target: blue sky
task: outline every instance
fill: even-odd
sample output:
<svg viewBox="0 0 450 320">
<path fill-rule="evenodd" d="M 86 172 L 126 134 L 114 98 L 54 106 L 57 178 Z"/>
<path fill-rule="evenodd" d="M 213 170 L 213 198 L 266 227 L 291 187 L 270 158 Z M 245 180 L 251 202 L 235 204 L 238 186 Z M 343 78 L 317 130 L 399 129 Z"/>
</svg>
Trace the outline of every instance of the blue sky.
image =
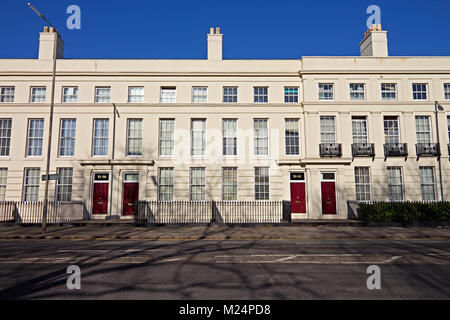
<svg viewBox="0 0 450 320">
<path fill-rule="evenodd" d="M 295 0 L 258 1 L 252 0 L 207 1 L 203 0 L 108 0 L 30 0 L 60 31 L 65 42 L 65 57 L 69 58 L 204 59 L 206 55 L 206 34 L 211 26 L 219 26 L 224 34 L 224 45 L 223 54 L 225 59 L 294 59 L 303 56 L 359 56 L 359 43 L 366 28 L 366 21 L 369 16 L 365 11 L 368 6 L 374 4 L 381 8 L 381 21 L 384 29 L 388 30 L 389 48 L 391 56 L 450 56 L 450 0 L 391 0 L 387 1 L 345 0 Z M 36 58 L 38 49 L 38 34 L 42 29 L 44 22 L 25 5 L 29 1 L 15 0 L 2 0 L 0 11 L 0 32 L 3 40 L 0 46 L 0 58 Z M 66 8 L 74 3 L 81 8 L 81 30 L 68 30 L 66 26 Z"/>
</svg>

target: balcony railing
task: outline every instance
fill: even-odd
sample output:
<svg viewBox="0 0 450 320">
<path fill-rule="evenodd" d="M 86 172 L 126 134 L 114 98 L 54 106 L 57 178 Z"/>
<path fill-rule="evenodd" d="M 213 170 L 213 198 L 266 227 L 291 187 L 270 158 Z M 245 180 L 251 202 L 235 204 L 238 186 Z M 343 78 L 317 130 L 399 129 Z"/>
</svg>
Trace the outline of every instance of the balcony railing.
<svg viewBox="0 0 450 320">
<path fill-rule="evenodd" d="M 375 155 L 375 148 L 373 143 L 355 143 L 357 144 L 352 144 L 352 156 L 355 157 L 374 157 Z"/>
<path fill-rule="evenodd" d="M 418 157 L 421 156 L 427 156 L 429 157 L 440 156 L 441 152 L 440 151 L 440 144 L 436 143 L 420 143 L 416 144 L 416 153 Z"/>
<path fill-rule="evenodd" d="M 386 143 L 388 144 L 384 144 L 384 151 L 385 157 L 406 157 L 408 156 L 407 145 L 406 143 Z"/>
<path fill-rule="evenodd" d="M 342 155 L 342 145 L 338 143 L 328 143 L 324 144 L 321 144 L 319 145 L 320 157 L 341 157 Z"/>
</svg>

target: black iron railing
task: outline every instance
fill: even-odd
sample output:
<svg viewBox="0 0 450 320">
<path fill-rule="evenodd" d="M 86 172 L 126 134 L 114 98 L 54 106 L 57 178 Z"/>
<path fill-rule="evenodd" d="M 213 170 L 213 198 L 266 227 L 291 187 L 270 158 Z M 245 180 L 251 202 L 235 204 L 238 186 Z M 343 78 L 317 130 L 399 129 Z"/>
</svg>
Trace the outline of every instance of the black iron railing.
<svg viewBox="0 0 450 320">
<path fill-rule="evenodd" d="M 438 143 L 419 143 L 417 144 L 416 145 L 416 153 L 418 157 L 421 156 L 427 156 L 432 157 L 441 155 L 440 148 L 440 144 Z"/>
<path fill-rule="evenodd" d="M 341 157 L 342 155 L 342 145 L 338 143 L 324 143 L 326 144 L 321 144 L 319 145 L 319 149 L 320 157 Z"/>
<path fill-rule="evenodd" d="M 352 144 L 352 156 L 355 157 L 374 157 L 375 155 L 375 148 L 373 143 L 355 143 L 357 144 Z"/>
<path fill-rule="evenodd" d="M 384 144 L 384 151 L 385 157 L 406 157 L 408 156 L 407 143 L 386 143 L 388 144 Z"/>
<path fill-rule="evenodd" d="M 0 222 L 12 222 L 22 224 L 36 224 L 42 222 L 44 201 L 27 202 L 9 201 L 4 202 L 0 202 Z M 47 224 L 58 223 L 62 223 L 83 219 L 83 212 L 84 204 L 81 202 L 58 202 L 50 201 L 48 203 Z"/>
<path fill-rule="evenodd" d="M 211 223 L 222 224 L 241 224 L 250 223 L 254 224 L 263 223 L 273 223 L 277 224 L 290 222 L 290 217 L 283 212 L 283 201 L 179 201 L 171 201 L 167 202 L 155 201 L 138 201 L 135 212 L 135 223 L 158 224 L 207 224 Z"/>
</svg>

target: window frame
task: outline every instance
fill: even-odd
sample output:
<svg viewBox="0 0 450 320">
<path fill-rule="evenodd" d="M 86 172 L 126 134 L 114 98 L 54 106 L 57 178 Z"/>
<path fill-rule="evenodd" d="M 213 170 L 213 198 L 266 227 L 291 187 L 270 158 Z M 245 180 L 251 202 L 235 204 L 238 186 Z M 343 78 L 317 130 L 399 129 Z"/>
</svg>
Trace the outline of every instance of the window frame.
<svg viewBox="0 0 450 320">
<path fill-rule="evenodd" d="M 380 87 L 381 93 L 381 97 L 382 101 L 394 101 L 398 100 L 398 94 L 397 83 L 381 83 Z M 391 90 L 387 89 L 387 86 L 393 86 L 394 90 L 395 91 L 389 91 Z"/>
<path fill-rule="evenodd" d="M 227 157 L 236 157 L 238 154 L 238 119 L 236 118 L 222 118 L 222 156 Z M 228 130 L 229 128 L 230 127 L 226 128 L 225 123 L 227 122 L 231 122 L 235 123 L 234 130 L 234 131 Z M 231 138 L 233 142 L 231 146 L 227 145 Z M 230 132 L 234 133 L 229 138 L 229 136 L 225 134 Z M 229 155 L 228 150 L 234 150 Z"/>
<path fill-rule="evenodd" d="M 143 118 L 127 118 L 126 137 L 126 154 L 125 152 L 126 157 L 142 157 L 143 153 Z M 130 125 L 132 121 L 136 121 L 136 122 L 140 123 L 140 129 L 139 133 L 141 133 L 136 137 L 131 137 L 130 134 L 131 133 L 130 129 Z M 133 141 L 140 141 L 140 147 L 139 154 L 131 154 L 130 151 L 130 142 L 133 138 Z"/>
<path fill-rule="evenodd" d="M 177 87 L 166 86 L 162 86 L 161 88 L 160 86 L 160 103 L 168 103 L 168 104 L 172 103 L 176 103 L 177 99 Z M 169 96 L 166 94 L 170 92 L 173 91 L 171 95 Z"/>
<path fill-rule="evenodd" d="M 193 86 L 192 89 L 192 103 L 200 104 L 204 103 L 208 103 L 208 87 L 206 86 Z M 196 93 L 196 89 L 197 91 L 199 90 L 203 92 L 201 93 Z"/>
<path fill-rule="evenodd" d="M 110 86 L 96 86 L 95 89 L 94 102 L 100 104 L 111 103 L 111 96 L 112 90 Z M 102 89 L 109 93 L 108 95 L 100 95 L 98 91 L 98 90 L 102 90 Z M 103 101 L 103 99 L 106 99 L 106 101 Z M 99 100 L 102 99 L 102 101 Z"/>
<path fill-rule="evenodd" d="M 130 103 L 141 104 L 145 102 L 145 87 L 143 86 L 128 86 L 128 103 Z M 142 89 L 142 94 L 132 94 L 131 91 L 133 89 Z M 139 98 L 138 101 L 132 101 L 132 98 Z"/>
<path fill-rule="evenodd" d="M 350 100 L 353 101 L 365 101 L 366 99 L 366 84 L 364 83 L 351 83 L 349 84 L 350 96 Z M 362 92 L 360 89 L 361 87 L 357 87 L 359 86 L 363 86 L 362 87 Z"/>
<path fill-rule="evenodd" d="M 64 158 L 68 158 L 75 157 L 76 141 L 76 118 L 61 118 L 60 121 L 59 135 L 58 152 L 58 157 Z M 73 150 L 72 154 L 67 155 L 67 154 L 62 155 L 62 143 L 67 140 L 69 141 L 73 141 L 73 146 L 72 150 Z M 63 128 L 63 123 L 64 123 L 67 121 L 73 122 L 75 124 L 73 128 L 71 126 L 69 129 Z M 71 131 L 73 130 L 74 134 L 72 138 L 72 136 L 62 136 L 63 130 L 66 132 L 70 130 Z"/>
<path fill-rule="evenodd" d="M 73 188 L 73 177 L 74 171 L 72 167 L 59 167 L 58 169 L 57 167 L 57 172 L 60 176 L 60 178 L 56 181 L 55 194 L 55 200 L 56 202 L 65 203 L 72 202 Z M 66 171 L 66 170 L 72 173 L 68 176 L 64 177 L 63 176 L 60 171 Z M 60 192 L 60 188 L 68 188 L 70 191 L 70 193 L 64 192 Z M 59 200 L 60 195 L 69 195 L 68 199 L 65 199 Z M 70 183 L 62 183 L 63 179 L 63 178 L 66 179 L 70 180 Z"/>
<path fill-rule="evenodd" d="M 109 118 L 94 118 L 93 121 L 92 142 L 92 146 L 91 151 L 92 157 L 107 157 L 109 154 Z M 97 137 L 96 134 L 96 125 L 97 121 L 106 121 L 106 137 L 105 135 Z M 106 144 L 101 144 L 101 148 L 106 150 L 105 154 L 95 154 L 96 147 L 96 143 L 95 145 L 97 139 L 102 141 L 106 140 Z M 105 129 L 105 127 L 102 128 L 98 130 L 104 133 Z"/>
<path fill-rule="evenodd" d="M 43 118 L 29 118 L 28 121 L 27 125 L 26 146 L 25 157 L 28 158 L 41 158 L 42 156 L 44 139 L 45 123 L 45 119 Z M 38 132 L 42 132 L 41 136 L 31 136 L 31 123 L 35 121 L 39 121 L 37 122 L 42 123 L 41 127 L 39 128 L 34 127 L 34 133 Z M 31 143 L 30 145 L 31 140 L 36 141 L 40 141 L 40 144 L 39 149 L 35 148 L 32 150 L 40 150 L 39 154 L 32 154 L 30 153 Z"/>
<path fill-rule="evenodd" d="M 368 126 L 368 120 L 366 116 L 353 116 L 351 120 L 352 120 L 352 143 L 355 144 L 365 144 L 369 143 Z M 357 130 L 360 128 L 355 128 L 355 124 L 359 122 L 364 123 L 364 127 L 365 131 L 362 135 L 360 132 L 362 132 Z M 364 141 L 365 142 L 360 142 L 363 141 L 365 137 Z"/>
<path fill-rule="evenodd" d="M 426 201 L 435 202 L 437 201 L 437 189 L 435 171 L 435 167 L 433 166 L 419 166 L 419 175 L 420 181 L 421 195 L 422 201 Z M 426 187 L 427 186 L 432 186 L 433 190 L 433 199 L 425 199 L 424 194 L 424 187 Z M 422 174 L 423 173 L 425 169 L 431 169 L 431 173 L 432 183 L 425 183 L 424 178 Z"/>
<path fill-rule="evenodd" d="M 6 158 L 10 157 L 11 151 L 11 147 L 12 125 L 12 118 L 0 118 L 0 158 Z M 7 126 L 8 127 L 4 128 L 3 127 L 6 121 Z M 3 137 L 3 135 L 6 131 L 7 135 Z M 4 150 L 5 152 L 2 151 Z M 4 153 L 6 154 L 1 154 Z"/>
<path fill-rule="evenodd" d="M 6 167 L 1 167 L 0 170 L 0 202 L 2 202 L 6 201 L 7 182 L 8 180 L 8 168 Z"/>
<path fill-rule="evenodd" d="M 158 180 L 157 191 L 158 201 L 166 202 L 170 202 L 174 201 L 174 170 L 175 172 L 174 167 L 159 167 L 158 170 Z M 161 200 L 161 195 L 162 195 L 161 191 L 161 187 L 168 187 L 169 192 L 165 192 L 164 194 L 167 195 L 171 195 L 170 200 Z M 166 172 L 170 172 L 169 180 L 170 184 L 162 184 L 162 171 Z M 167 177 L 165 177 L 165 180 L 167 180 Z"/>
<path fill-rule="evenodd" d="M 254 95 L 254 103 L 269 103 L 269 87 L 267 86 L 255 86 L 253 87 Z"/>
<path fill-rule="evenodd" d="M 47 87 L 45 86 L 31 86 L 30 89 L 30 95 L 29 102 L 32 103 L 46 103 L 47 97 Z M 32 93 L 35 88 L 36 90 L 41 89 L 43 92 L 43 94 L 37 95 Z M 40 96 L 39 101 L 35 101 L 35 97 L 36 98 Z M 43 101 L 40 100 L 43 99 Z"/>
<path fill-rule="evenodd" d="M 207 196 L 206 187 L 206 168 L 204 167 L 190 167 L 189 170 L 189 187 L 190 193 L 189 191 L 190 197 L 190 201 L 197 202 L 202 202 L 206 201 L 206 194 Z M 202 184 L 193 184 L 193 171 L 198 171 L 203 173 L 200 177 Z M 199 187 L 201 188 L 201 192 L 200 194 L 202 199 L 198 200 L 198 199 L 193 200 L 193 190 L 192 192 L 193 187 Z"/>
<path fill-rule="evenodd" d="M 288 156 L 298 156 L 301 154 L 300 143 L 300 119 L 298 118 L 285 118 L 284 120 L 285 126 L 284 130 L 285 144 L 285 155 Z M 296 124 L 296 128 L 297 136 L 293 135 L 295 136 L 288 135 L 288 129 L 287 124 L 290 122 L 295 122 Z M 291 143 L 287 143 L 293 141 L 290 139 L 292 139 L 297 142 L 293 146 Z M 293 147 L 295 152 L 296 149 L 298 153 L 294 153 L 290 151 L 288 153 L 288 150 L 292 150 Z M 291 131 L 293 130 L 289 128 Z"/>
<path fill-rule="evenodd" d="M 428 144 L 433 143 L 433 138 L 432 127 L 431 118 L 430 116 L 422 115 L 416 115 L 415 118 L 416 139 L 416 140 L 418 144 Z M 424 130 L 420 131 L 417 129 L 421 129 L 419 127 L 420 123 L 418 123 L 418 120 L 423 119 L 427 118 L 428 131 Z M 426 141 L 418 138 L 420 134 L 424 135 L 428 134 L 429 139 Z"/>
<path fill-rule="evenodd" d="M 238 201 L 238 167 L 222 167 L 222 201 L 230 201 L 228 202 Z M 231 182 L 227 180 L 226 182 L 225 180 L 225 171 L 231 171 L 232 173 Z M 225 192 L 226 187 L 231 187 L 232 191 L 231 196 L 232 199 L 229 199 L 229 197 L 225 197 L 226 194 L 229 195 L 231 194 L 229 192 Z"/>
<path fill-rule="evenodd" d="M 222 91 L 223 103 L 238 103 L 238 86 L 224 86 Z M 231 94 L 227 92 L 226 94 L 225 91 L 226 90 L 235 90 L 236 92 L 237 93 L 232 92 Z M 237 100 L 235 101 L 225 101 L 229 99 L 233 100 Z"/>
<path fill-rule="evenodd" d="M 334 83 L 318 83 L 318 100 L 321 101 L 334 101 Z M 327 88 L 326 90 L 325 86 L 329 86 L 328 90 Z"/>
<path fill-rule="evenodd" d="M 284 103 L 298 103 L 299 101 L 299 87 L 289 86 L 285 86 L 284 89 Z M 291 89 L 292 91 L 292 92 L 290 91 Z M 293 101 L 290 101 L 291 100 Z"/>
<path fill-rule="evenodd" d="M 372 197 L 371 176 L 371 168 L 366 166 L 355 166 L 354 168 L 355 186 L 355 191 L 356 201 L 364 202 L 371 201 L 372 201 Z M 360 191 L 358 193 L 358 186 L 360 187 Z M 361 187 L 363 190 L 365 191 L 361 191 Z M 368 191 L 367 193 L 367 189 L 368 187 Z M 368 198 L 367 200 L 367 196 L 368 194 Z M 362 172 L 365 171 L 367 172 Z M 359 176 L 359 181 L 358 179 Z"/>
<path fill-rule="evenodd" d="M 428 91 L 429 93 L 428 86 L 429 86 L 428 83 L 412 83 L 412 87 L 413 99 L 415 101 L 427 101 L 429 100 L 429 96 Z M 421 89 L 425 88 L 425 91 L 421 90 L 418 90 L 418 86 L 423 86 Z M 423 97 L 424 95 L 424 99 Z"/>
<path fill-rule="evenodd" d="M 40 184 L 41 176 L 40 178 L 41 172 L 41 168 L 37 167 L 27 167 L 25 168 L 24 169 L 23 179 L 22 190 L 22 201 L 25 202 L 34 202 L 39 201 L 39 194 Z M 37 181 L 37 183 L 35 184 L 27 184 L 28 172 L 32 170 L 37 171 L 37 177 L 32 177 L 36 179 L 35 182 Z M 34 198 L 31 200 L 25 200 L 27 199 L 28 191 L 27 193 L 28 188 L 34 188 L 32 187 L 36 188 L 37 192 L 33 192 L 31 195 L 36 196 L 36 197 L 35 201 Z"/>
<path fill-rule="evenodd" d="M 263 167 L 255 167 L 254 170 L 254 191 L 255 201 L 270 201 L 270 167 L 265 166 L 267 167 L 261 166 Z M 265 174 L 261 175 L 261 174 L 257 175 L 257 170 L 262 170 L 263 168 L 265 172 L 266 170 L 267 172 L 266 176 Z M 262 187 L 260 186 L 264 187 L 264 191 L 263 192 L 257 191 L 257 186 Z M 261 182 L 261 179 L 267 177 L 267 183 L 265 180 Z M 263 194 L 263 198 L 258 197 L 258 194 Z M 267 185 L 267 191 L 265 187 L 265 186 Z M 259 177 L 259 182 L 258 180 Z M 266 196 L 267 193 L 267 198 Z"/>
<path fill-rule="evenodd" d="M 270 144 L 269 121 L 269 118 L 254 118 L 253 121 L 253 136 L 254 134 L 253 143 L 253 155 L 257 157 L 268 157 L 270 154 L 269 146 Z M 264 122 L 266 125 L 264 129 L 262 130 L 257 131 L 256 124 L 258 122 Z M 257 142 L 260 141 L 266 141 L 265 146 L 261 147 L 260 146 L 261 144 Z M 265 132 L 267 132 L 266 136 L 261 136 L 256 133 L 260 132 L 258 133 Z M 267 150 L 267 152 L 266 153 L 262 153 L 257 150 Z"/>
<path fill-rule="evenodd" d="M 325 116 L 320 116 L 320 143 L 323 144 L 333 144 L 337 143 L 337 131 L 336 116 L 329 116 L 323 115 Z M 326 131 L 322 129 L 327 128 L 326 123 L 322 122 L 328 119 L 333 119 L 333 124 L 334 130 L 332 131 Z M 334 138 L 333 140 L 325 139 L 323 138 L 326 136 L 333 136 Z"/>
<path fill-rule="evenodd" d="M 383 129 L 385 141 L 385 144 L 401 144 L 402 140 L 400 128 L 400 120 L 398 116 L 384 116 L 383 119 Z M 385 123 L 390 123 L 388 122 L 397 123 L 397 135 L 390 134 L 387 131 L 391 130 L 392 128 L 391 126 L 387 127 Z M 397 137 L 398 141 L 394 142 L 392 138 Z"/>
<path fill-rule="evenodd" d="M 158 156 L 164 158 L 170 158 L 174 157 L 175 142 L 175 119 L 173 118 L 160 118 L 159 121 L 159 128 L 158 133 L 159 131 L 158 144 Z M 172 123 L 171 129 L 171 135 L 169 138 L 165 138 L 163 139 L 163 132 L 165 133 L 169 132 L 170 134 L 170 131 L 163 131 L 163 128 L 162 123 L 167 121 Z M 169 143 L 170 150 L 170 154 L 162 154 L 163 146 L 163 141 L 166 143 Z M 164 146 L 164 150 L 168 150 L 165 144 Z M 167 128 L 167 124 L 165 127 Z"/>
<path fill-rule="evenodd" d="M 403 172 L 403 168 L 399 166 L 388 166 L 387 169 L 388 187 L 388 191 L 389 201 L 392 202 L 400 202 L 404 201 L 405 197 L 405 190 Z M 400 187 L 401 194 L 401 199 L 393 199 L 394 194 L 392 192 L 392 188 L 394 187 Z M 392 177 L 390 173 L 397 169 L 400 174 L 399 173 L 399 177 Z M 392 184 L 392 179 L 398 179 L 396 178 L 400 178 L 400 184 Z M 398 194 L 400 193 L 395 193 Z"/>
<path fill-rule="evenodd" d="M 206 135 L 207 129 L 207 119 L 205 118 L 191 118 L 190 139 L 190 156 L 193 157 L 199 158 L 200 157 L 204 157 L 206 156 L 207 144 L 207 139 Z M 200 149 L 198 148 L 194 148 L 194 141 L 198 141 L 194 139 L 194 132 L 197 132 L 197 131 L 194 131 L 194 122 L 198 122 L 197 121 L 202 123 L 202 130 L 198 132 L 202 133 L 201 134 L 201 154 L 197 154 L 196 152 Z"/>
<path fill-rule="evenodd" d="M 61 90 L 61 103 L 77 103 L 78 101 L 78 86 L 62 86 Z M 65 89 L 72 89 L 73 94 L 65 94 Z M 72 97 L 70 98 L 76 100 L 74 101 L 66 101 L 66 97 Z"/>
<path fill-rule="evenodd" d="M 9 86 L 3 85 L 1 86 L 0 87 L 0 103 L 14 103 L 15 101 L 15 86 Z M 5 92 L 9 89 L 10 90 L 9 94 L 8 94 Z M 12 99 L 9 101 L 5 101 L 9 98 Z"/>
</svg>

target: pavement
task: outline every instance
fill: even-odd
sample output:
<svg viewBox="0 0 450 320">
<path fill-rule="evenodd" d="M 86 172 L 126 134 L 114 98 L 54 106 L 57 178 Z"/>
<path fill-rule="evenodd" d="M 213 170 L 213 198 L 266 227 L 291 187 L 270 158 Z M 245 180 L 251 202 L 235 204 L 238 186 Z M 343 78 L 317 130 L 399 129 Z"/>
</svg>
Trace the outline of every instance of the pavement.
<svg viewBox="0 0 450 320">
<path fill-rule="evenodd" d="M 315 226 L 298 226 L 294 225 L 278 226 L 248 226 L 208 225 L 179 225 L 151 226 L 117 225 L 105 226 L 101 225 L 69 226 L 48 226 L 46 234 L 42 234 L 39 226 L 4 225 L 0 226 L 0 240 L 25 239 L 72 240 L 141 240 L 167 241 L 218 240 L 321 240 L 389 239 L 394 240 L 432 239 L 450 240 L 450 230 L 449 226 L 441 227 L 388 227 L 336 226 L 319 225 Z"/>
</svg>

